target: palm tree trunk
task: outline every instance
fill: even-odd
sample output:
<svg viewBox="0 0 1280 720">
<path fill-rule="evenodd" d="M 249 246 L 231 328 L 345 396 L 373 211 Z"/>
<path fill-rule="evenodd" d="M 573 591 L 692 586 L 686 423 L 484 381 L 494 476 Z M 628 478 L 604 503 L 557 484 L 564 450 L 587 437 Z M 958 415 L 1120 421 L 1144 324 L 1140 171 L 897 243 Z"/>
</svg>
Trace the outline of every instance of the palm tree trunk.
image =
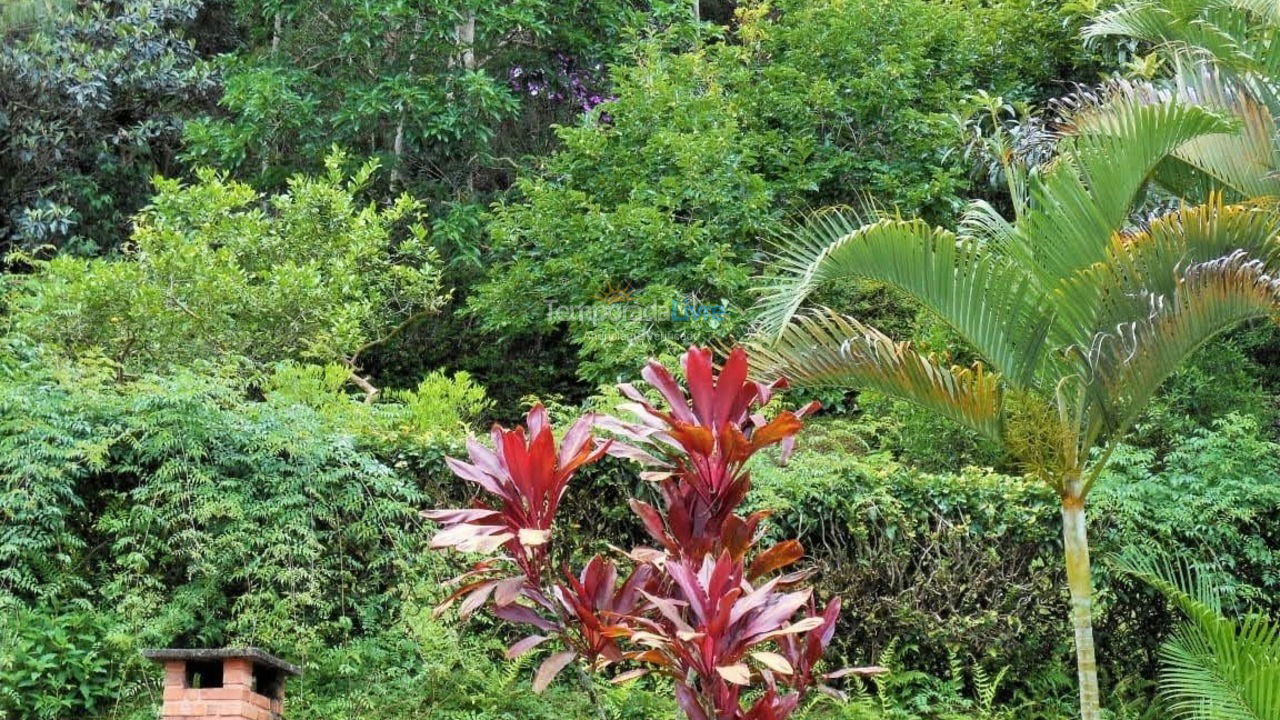
<svg viewBox="0 0 1280 720">
<path fill-rule="evenodd" d="M 1092 625 L 1092 595 L 1091 572 L 1083 497 L 1074 488 L 1062 499 L 1063 534 L 1067 575 L 1071 601 L 1071 612 L 1077 659 L 1080 706 L 1081 720 L 1097 720 L 1100 716 L 1100 695 L 1098 687 L 1097 667 Z"/>
</svg>

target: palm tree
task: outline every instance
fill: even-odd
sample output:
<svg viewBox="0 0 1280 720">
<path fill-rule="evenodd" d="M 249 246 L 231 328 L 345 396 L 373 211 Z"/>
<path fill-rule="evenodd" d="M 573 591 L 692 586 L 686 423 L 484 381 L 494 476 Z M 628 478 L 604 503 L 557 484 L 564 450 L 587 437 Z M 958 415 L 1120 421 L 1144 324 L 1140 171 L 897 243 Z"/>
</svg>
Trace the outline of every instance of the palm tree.
<svg viewBox="0 0 1280 720">
<path fill-rule="evenodd" d="M 1188 356 L 1216 334 L 1246 320 L 1274 314 L 1280 307 L 1280 282 L 1269 274 L 1277 255 L 1280 214 L 1269 199 L 1227 203 L 1221 194 L 1148 220 L 1133 218 L 1133 209 L 1149 194 L 1154 171 L 1190 142 L 1234 130 L 1231 119 L 1151 88 L 1121 85 L 1106 93 L 1105 101 L 1077 104 L 1050 162 L 1035 169 L 1006 164 L 1015 217 L 1009 221 L 984 202 L 973 202 L 955 233 L 918 221 L 890 217 L 864 224 L 841 212 L 822 213 L 783 242 L 775 271 L 761 286 L 760 331 L 751 345 L 757 372 L 766 377 L 784 374 L 802 387 L 868 387 L 918 403 L 997 441 L 1033 476 L 1045 480 L 1060 496 L 1066 566 L 1076 650 L 1082 719 L 1097 720 L 1100 706 L 1092 623 L 1091 578 L 1085 502 L 1110 454 L 1166 378 Z M 827 282 L 844 277 L 865 278 L 898 288 L 954 328 L 981 361 L 959 367 L 828 308 L 804 309 L 808 297 Z"/>
<path fill-rule="evenodd" d="M 1225 615 L 1219 587 L 1188 566 L 1145 557 L 1129 556 L 1118 559 L 1117 568 L 1156 587 L 1187 619 L 1161 647 L 1161 692 L 1175 718 L 1190 720 L 1280 720 L 1280 622 L 1255 612 L 1236 620 Z"/>
</svg>

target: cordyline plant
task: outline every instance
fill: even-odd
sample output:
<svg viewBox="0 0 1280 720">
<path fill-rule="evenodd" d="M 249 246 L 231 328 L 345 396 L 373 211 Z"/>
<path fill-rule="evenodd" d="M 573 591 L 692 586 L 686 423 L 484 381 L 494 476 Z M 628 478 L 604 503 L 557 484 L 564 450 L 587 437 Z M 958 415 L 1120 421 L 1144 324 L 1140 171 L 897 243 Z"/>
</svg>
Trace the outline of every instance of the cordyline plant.
<svg viewBox="0 0 1280 720">
<path fill-rule="evenodd" d="M 478 485 L 492 500 L 479 500 L 473 508 L 430 511 L 424 515 L 444 525 L 431 546 L 493 554 L 456 580 L 461 586 L 438 608 L 442 611 L 459 598 L 462 618 L 487 605 L 496 617 L 533 627 L 538 632 L 513 644 L 506 653 L 512 659 L 553 638 L 563 647 L 544 661 L 534 675 L 534 690 L 541 691 L 571 663 L 583 674 L 629 664 L 612 682 L 624 682 L 653 671 L 671 678 L 678 704 L 690 720 L 785 720 L 811 688 L 839 696 L 825 681 L 848 674 L 880 672 L 876 667 L 821 673 L 815 668 L 832 638 L 839 611 L 838 598 L 819 610 L 801 572 L 778 574 L 801 558 L 804 550 L 793 539 L 753 552 L 764 511 L 744 517 L 735 513 L 751 484 L 744 464 L 758 450 L 780 443 L 788 454 L 804 415 L 817 404 L 767 420 L 758 411 L 786 381 L 765 384 L 748 380 L 746 353 L 735 348 L 717 377 L 708 350 L 692 347 L 682 358 L 689 395 L 663 366 L 651 361 L 641 374 L 666 402 L 666 409 L 655 408 L 634 386 L 621 385 L 634 421 L 588 415 L 578 419 L 557 446 L 544 409 L 537 405 L 527 415 L 527 428 L 493 428 L 493 451 L 472 440 L 468 444 L 471 463 L 448 459 L 455 474 Z M 659 548 L 639 547 L 625 556 L 634 569 L 623 578 L 616 563 L 594 555 L 579 573 L 551 566 L 555 514 L 575 470 L 607 453 L 638 461 L 650 468 L 644 475 L 659 484 L 662 510 L 635 499 L 630 504 Z M 594 438 L 593 426 L 615 433 L 616 441 Z"/>
</svg>

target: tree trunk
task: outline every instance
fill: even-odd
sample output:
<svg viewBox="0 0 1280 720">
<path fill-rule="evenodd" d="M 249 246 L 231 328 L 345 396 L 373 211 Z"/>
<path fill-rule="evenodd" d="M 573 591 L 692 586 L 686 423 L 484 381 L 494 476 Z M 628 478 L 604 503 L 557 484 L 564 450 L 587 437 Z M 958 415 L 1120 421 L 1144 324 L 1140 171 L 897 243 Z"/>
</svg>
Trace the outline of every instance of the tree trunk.
<svg viewBox="0 0 1280 720">
<path fill-rule="evenodd" d="M 1100 716 L 1100 699 L 1092 624 L 1092 585 L 1084 500 L 1079 493 L 1078 480 L 1069 485 L 1069 490 L 1062 500 L 1063 534 L 1068 583 L 1071 601 L 1071 613 L 1077 659 L 1080 702 L 1080 713 L 1082 720 L 1098 720 Z"/>
<path fill-rule="evenodd" d="M 476 18 L 474 11 L 467 11 L 460 23 L 455 26 L 455 40 L 460 49 L 458 64 L 468 70 L 474 70 L 476 66 L 474 47 L 475 40 Z"/>
<path fill-rule="evenodd" d="M 366 394 L 364 402 L 371 405 L 380 392 L 380 389 L 371 384 L 368 380 L 362 377 L 352 368 L 349 379 Z"/>
<path fill-rule="evenodd" d="M 275 15 L 273 25 L 273 32 L 271 46 L 271 52 L 273 56 L 277 56 L 282 32 L 282 28 L 283 8 L 278 8 Z"/>
<path fill-rule="evenodd" d="M 403 167 L 404 143 L 405 111 L 402 108 L 399 114 L 393 141 L 393 152 L 395 159 L 395 164 L 390 177 L 390 189 L 393 193 L 400 190 L 402 183 L 402 177 L 401 168 Z"/>
</svg>

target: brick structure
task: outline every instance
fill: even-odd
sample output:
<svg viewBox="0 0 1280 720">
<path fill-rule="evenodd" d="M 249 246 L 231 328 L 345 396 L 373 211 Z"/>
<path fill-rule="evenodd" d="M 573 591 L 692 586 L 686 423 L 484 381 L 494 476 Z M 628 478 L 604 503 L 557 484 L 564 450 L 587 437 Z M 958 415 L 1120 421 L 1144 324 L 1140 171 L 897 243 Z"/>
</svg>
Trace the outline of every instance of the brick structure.
<svg viewBox="0 0 1280 720">
<path fill-rule="evenodd" d="M 297 676 L 302 673 L 297 667 L 255 648 L 230 648 L 226 649 L 163 649 L 142 651 L 145 657 L 163 664 L 165 672 L 161 718 L 165 720 L 278 720 L 282 717 L 284 681 L 289 676 Z"/>
</svg>

